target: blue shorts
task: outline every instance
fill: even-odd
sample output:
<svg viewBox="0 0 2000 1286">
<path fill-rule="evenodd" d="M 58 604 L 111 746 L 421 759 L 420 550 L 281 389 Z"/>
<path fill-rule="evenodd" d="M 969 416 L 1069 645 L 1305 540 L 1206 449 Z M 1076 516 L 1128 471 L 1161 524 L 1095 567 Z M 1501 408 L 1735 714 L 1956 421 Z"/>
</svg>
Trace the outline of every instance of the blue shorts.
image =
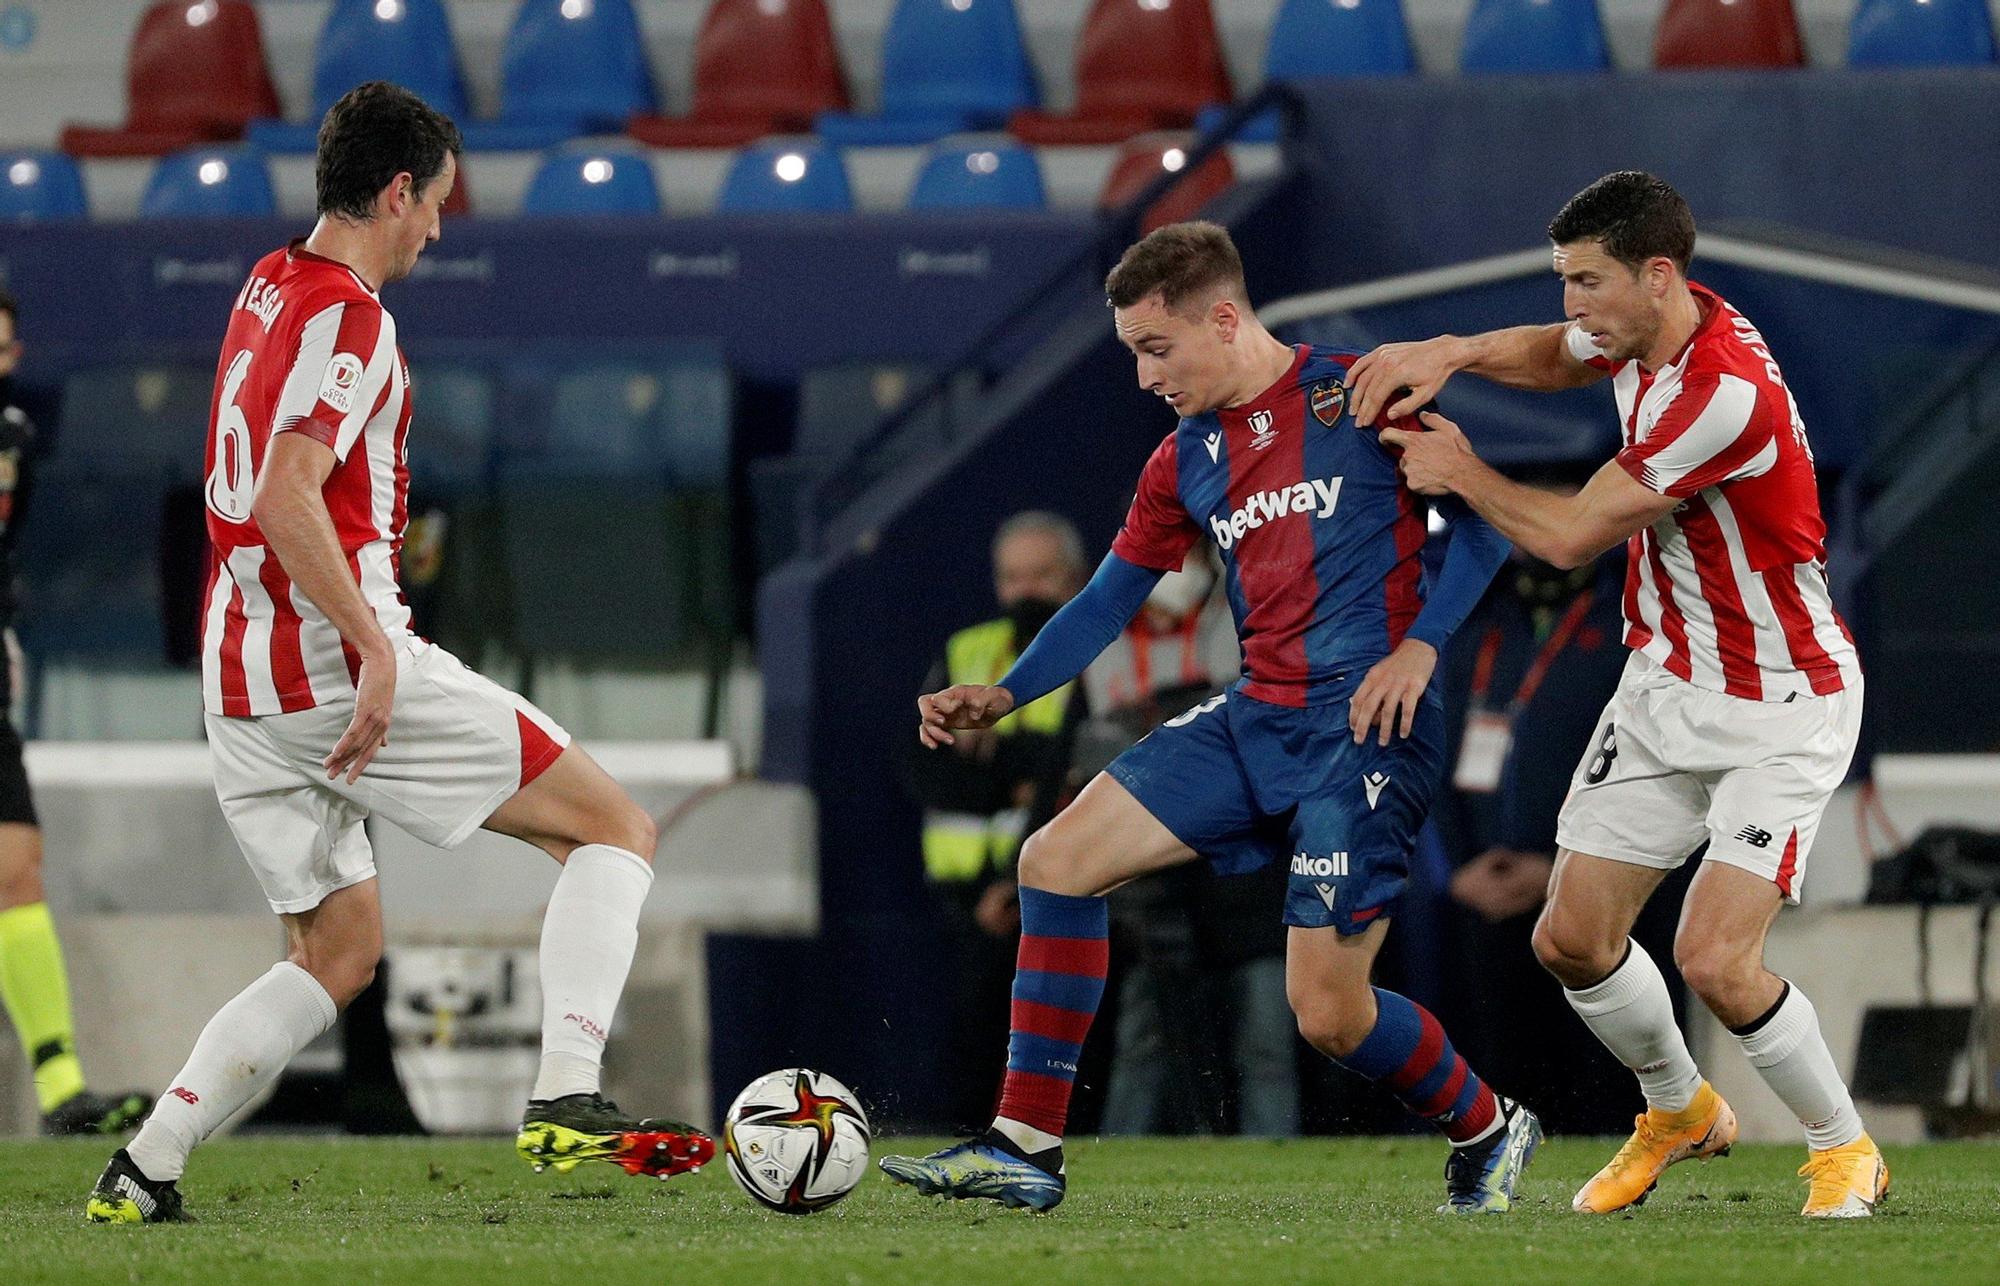
<svg viewBox="0 0 2000 1286">
<path fill-rule="evenodd" d="M 1407 882 L 1413 850 L 1443 770 L 1444 712 L 1435 689 L 1420 703 L 1412 737 L 1378 745 L 1379 731 L 1357 746 L 1348 725 L 1347 699 L 1301 708 L 1273 705 L 1232 690 L 1166 723 L 1118 757 L 1106 770 L 1175 835 L 1221 874 L 1245 874 L 1275 860 L 1288 863 L 1290 875 L 1282 922 L 1303 928 L 1335 927 L 1342 935 L 1358 934 L 1383 914 L 1392 914 Z"/>
</svg>

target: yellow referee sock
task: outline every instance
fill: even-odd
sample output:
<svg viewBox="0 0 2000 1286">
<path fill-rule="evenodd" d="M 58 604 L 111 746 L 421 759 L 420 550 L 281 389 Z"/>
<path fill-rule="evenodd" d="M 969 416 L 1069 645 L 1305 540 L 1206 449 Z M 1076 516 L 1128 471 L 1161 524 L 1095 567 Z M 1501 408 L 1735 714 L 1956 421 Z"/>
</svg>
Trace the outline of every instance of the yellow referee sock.
<svg viewBox="0 0 2000 1286">
<path fill-rule="evenodd" d="M 40 1109 L 45 1114 L 81 1092 L 86 1086 L 74 1047 L 73 1025 L 63 961 L 53 922 L 45 901 L 0 910 L 0 996 L 33 1069 Z"/>
</svg>

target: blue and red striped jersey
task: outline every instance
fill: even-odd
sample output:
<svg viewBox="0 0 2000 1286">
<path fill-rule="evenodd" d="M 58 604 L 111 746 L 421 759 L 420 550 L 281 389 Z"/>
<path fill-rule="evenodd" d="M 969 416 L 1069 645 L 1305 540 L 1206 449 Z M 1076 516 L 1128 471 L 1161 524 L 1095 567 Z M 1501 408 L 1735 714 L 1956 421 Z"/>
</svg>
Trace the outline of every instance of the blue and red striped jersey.
<svg viewBox="0 0 2000 1286">
<path fill-rule="evenodd" d="M 1148 459 L 1113 554 L 1146 568 L 1174 570 L 1204 532 L 1214 540 L 1225 564 L 1227 589 L 1243 651 L 1243 693 L 1273 704 L 1298 707 L 1343 697 L 1353 690 L 1346 677 L 1382 659 L 1406 636 L 1430 589 L 1421 556 L 1427 533 L 1428 501 L 1404 485 L 1393 455 L 1347 414 L 1345 377 L 1358 354 L 1298 344 L 1293 365 L 1279 381 L 1244 405 L 1183 419 Z"/>
</svg>

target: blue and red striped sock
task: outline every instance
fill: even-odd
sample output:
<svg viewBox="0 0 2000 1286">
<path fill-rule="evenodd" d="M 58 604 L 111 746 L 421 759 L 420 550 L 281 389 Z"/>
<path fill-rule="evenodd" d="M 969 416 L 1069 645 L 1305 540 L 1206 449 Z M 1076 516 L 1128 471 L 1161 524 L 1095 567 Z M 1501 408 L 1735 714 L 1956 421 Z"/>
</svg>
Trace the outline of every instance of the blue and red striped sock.
<svg viewBox="0 0 2000 1286">
<path fill-rule="evenodd" d="M 1374 988 L 1379 1013 L 1373 1030 L 1353 1052 L 1337 1061 L 1346 1068 L 1383 1085 L 1410 1111 L 1438 1126 L 1454 1144 L 1474 1142 L 1488 1132 L 1497 1121 L 1497 1102 L 1490 1089 L 1455 1051 L 1439 1022 L 1427 1009 L 1396 993 Z"/>
<path fill-rule="evenodd" d="M 1108 909 L 1104 898 L 1063 895 L 1023 886 L 1018 893 L 1022 928 L 1012 1003 L 1009 1057 L 996 1116 L 1057 1137 L 1063 1133 L 1081 1048 L 1103 994 L 1108 963 Z"/>
</svg>

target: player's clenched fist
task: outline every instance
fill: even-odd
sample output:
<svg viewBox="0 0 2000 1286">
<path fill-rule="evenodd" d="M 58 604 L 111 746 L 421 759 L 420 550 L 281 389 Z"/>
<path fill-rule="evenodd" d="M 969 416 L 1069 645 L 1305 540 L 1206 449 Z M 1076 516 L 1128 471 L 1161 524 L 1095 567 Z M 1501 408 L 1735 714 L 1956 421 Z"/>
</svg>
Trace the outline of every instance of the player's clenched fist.
<svg viewBox="0 0 2000 1286">
<path fill-rule="evenodd" d="M 1014 708 L 1013 695 L 1004 687 L 979 685 L 956 685 L 936 693 L 918 697 L 920 720 L 919 738 L 926 747 L 932 749 L 955 744 L 949 730 L 969 730 L 990 728 Z"/>
</svg>

